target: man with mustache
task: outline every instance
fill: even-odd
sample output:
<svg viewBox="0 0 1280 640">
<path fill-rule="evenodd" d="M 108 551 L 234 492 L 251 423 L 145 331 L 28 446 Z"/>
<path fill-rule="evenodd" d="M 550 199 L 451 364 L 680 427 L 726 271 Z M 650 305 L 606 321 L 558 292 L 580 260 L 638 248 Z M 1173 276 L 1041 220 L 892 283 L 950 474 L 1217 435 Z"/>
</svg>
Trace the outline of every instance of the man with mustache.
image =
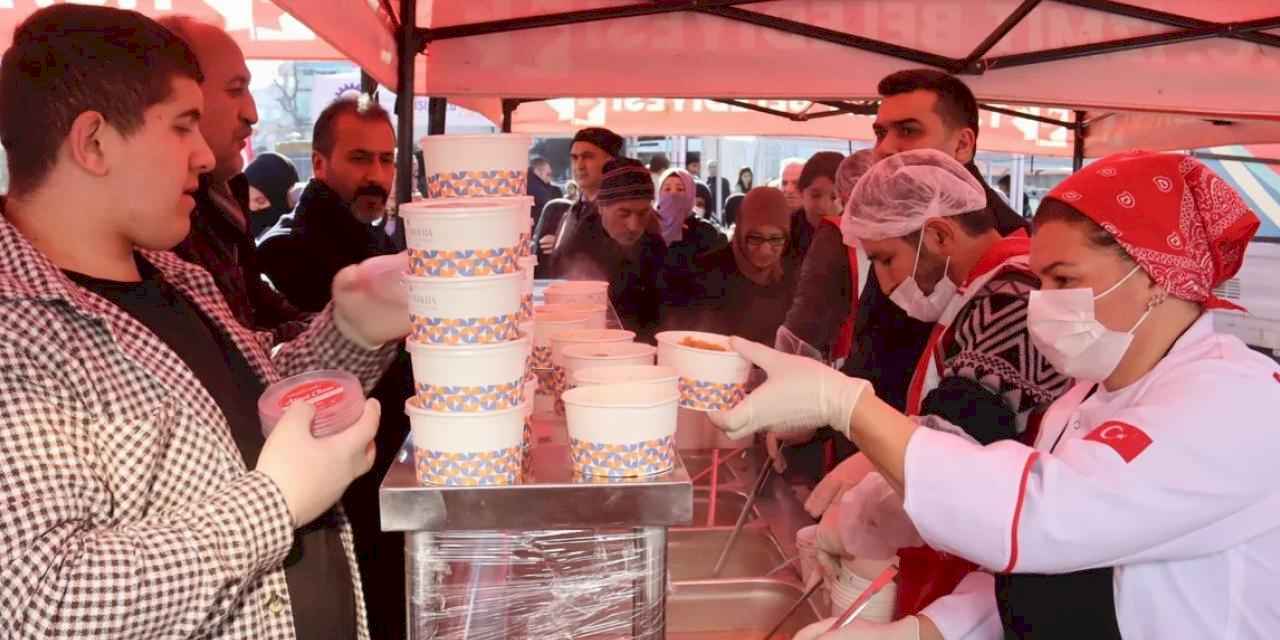
<svg viewBox="0 0 1280 640">
<path fill-rule="evenodd" d="M 313 178 L 303 192 L 293 213 L 282 217 L 278 224 L 262 236 L 258 248 L 263 270 L 274 286 L 294 305 L 305 311 L 318 311 L 328 303 L 333 275 L 342 268 L 376 255 L 395 253 L 397 249 L 390 238 L 372 223 L 383 218 L 394 176 L 396 139 L 390 116 L 381 106 L 365 97 L 342 97 L 326 107 L 317 119 L 313 131 Z"/>
<path fill-rule="evenodd" d="M 262 280 L 248 214 L 249 184 L 243 173 L 244 161 L 241 153 L 258 119 L 255 101 L 249 90 L 250 75 L 243 54 L 234 40 L 219 27 L 184 16 L 167 16 L 158 22 L 189 45 L 205 74 L 201 87 L 204 98 L 203 114 L 198 127 L 214 155 L 215 163 L 213 170 L 201 176 L 189 235 L 174 251 L 180 257 L 209 271 L 238 321 L 249 329 L 272 331 L 276 344 L 293 338 L 307 328 L 301 313 Z"/>
</svg>

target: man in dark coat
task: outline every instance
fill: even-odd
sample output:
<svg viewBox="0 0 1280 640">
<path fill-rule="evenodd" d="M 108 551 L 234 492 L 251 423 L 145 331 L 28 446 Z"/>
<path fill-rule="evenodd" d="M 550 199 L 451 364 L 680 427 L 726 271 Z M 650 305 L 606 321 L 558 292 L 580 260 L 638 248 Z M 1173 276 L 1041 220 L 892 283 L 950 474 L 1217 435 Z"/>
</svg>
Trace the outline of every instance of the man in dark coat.
<svg viewBox="0 0 1280 640">
<path fill-rule="evenodd" d="M 395 137 L 389 114 L 374 102 L 344 97 L 327 107 L 317 119 L 313 136 L 313 167 L 315 176 L 306 187 L 293 213 L 283 217 L 277 225 L 263 235 L 258 247 L 263 270 L 274 285 L 296 306 L 307 311 L 321 311 L 330 299 L 332 277 L 342 268 L 373 256 L 397 252 L 393 240 L 373 223 L 383 218 L 394 175 Z"/>
<path fill-rule="evenodd" d="M 658 326 L 666 246 L 660 235 L 653 232 L 653 183 L 646 167 L 636 160 L 622 158 L 606 163 L 597 199 L 600 211 L 592 213 L 576 225 L 574 233 L 559 245 L 551 255 L 550 268 L 552 277 L 580 280 L 599 280 L 609 282 L 609 298 L 626 328 L 635 331 L 640 340 L 651 340 Z"/>
<path fill-rule="evenodd" d="M 276 343 L 284 342 L 300 334 L 306 327 L 305 316 L 263 281 L 248 216 L 249 183 L 241 172 L 243 168 L 242 150 L 258 119 L 255 102 L 248 89 L 249 75 L 243 55 L 233 40 L 219 28 L 187 17 L 169 17 L 161 23 L 191 47 L 205 72 L 203 84 L 204 110 L 198 127 L 215 155 L 214 171 L 201 175 L 190 235 L 173 251 L 185 260 L 203 267 L 211 274 L 237 320 L 247 328 L 271 332 Z M 226 87 L 242 87 L 243 91 L 230 90 Z"/>
</svg>

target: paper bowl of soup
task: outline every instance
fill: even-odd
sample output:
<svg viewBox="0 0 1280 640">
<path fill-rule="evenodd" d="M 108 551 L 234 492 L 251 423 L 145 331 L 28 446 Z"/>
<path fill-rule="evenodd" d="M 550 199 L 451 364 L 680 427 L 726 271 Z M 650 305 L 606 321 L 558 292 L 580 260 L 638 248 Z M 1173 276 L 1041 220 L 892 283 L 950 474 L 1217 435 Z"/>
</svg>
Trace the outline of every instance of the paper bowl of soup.
<svg viewBox="0 0 1280 640">
<path fill-rule="evenodd" d="M 415 393 L 424 406 L 433 411 L 449 413 L 478 413 L 498 411 L 520 406 L 525 400 L 525 385 L 532 340 L 526 336 L 513 341 L 465 346 L 424 344 L 413 342 L 407 344 L 413 370 Z"/>
<path fill-rule="evenodd" d="M 632 343 L 636 334 L 632 331 L 616 329 L 583 329 L 556 333 L 551 338 L 551 353 L 552 373 L 550 383 L 550 394 L 557 399 L 568 387 L 567 372 L 564 353 L 565 349 L 574 345 L 599 345 L 611 343 Z M 562 403 L 556 403 L 556 415 L 564 415 Z"/>
<path fill-rule="evenodd" d="M 407 276 L 411 330 L 410 341 L 428 344 L 459 345 L 486 344 L 510 341 L 519 338 L 519 321 L 521 274 L 513 273 L 505 275 L 465 278 L 431 278 Z"/>
<path fill-rule="evenodd" d="M 563 358 L 566 380 L 566 390 L 574 386 L 574 374 L 577 370 L 602 367 L 620 367 L 632 365 L 651 365 L 655 362 L 656 348 L 651 345 L 633 342 L 614 342 L 610 343 L 575 344 L 564 347 Z"/>
<path fill-rule="evenodd" d="M 619 383 L 578 387 L 564 393 L 571 458 L 575 473 L 579 475 L 614 478 L 644 477 L 667 472 L 674 466 L 675 454 L 673 442 L 675 432 L 678 395 L 670 390 L 650 384 Z"/>
<path fill-rule="evenodd" d="M 524 196 L 527 192 L 527 177 L 529 150 L 532 143 L 531 137 L 523 134 L 476 134 L 472 135 L 430 135 L 421 139 L 428 197 L 433 199 L 448 198 L 452 199 L 497 196 Z"/>
<path fill-rule="evenodd" d="M 728 336 L 696 331 L 670 331 L 657 334 L 657 364 L 675 368 L 679 373 L 680 406 L 701 411 L 722 411 L 736 406 L 746 396 L 746 385 L 751 369 L 751 363 L 731 348 Z"/>
<path fill-rule="evenodd" d="M 547 304 L 591 304 L 606 305 L 608 301 L 608 295 L 609 283 L 604 281 L 558 281 L 548 286 L 544 292 L 544 299 Z"/>
<path fill-rule="evenodd" d="M 417 478 L 420 484 L 454 486 L 485 486 L 515 484 L 521 477 L 523 460 L 525 456 L 525 412 L 522 407 L 487 413 L 444 413 L 429 411 L 416 396 L 407 401 L 405 409 L 410 421 Z"/>
<path fill-rule="evenodd" d="M 412 275 L 439 278 L 463 278 L 518 273 L 521 247 L 525 240 L 532 199 L 527 197 L 455 200 L 425 200 L 411 203 L 402 208 L 409 262 L 409 270 Z"/>
</svg>

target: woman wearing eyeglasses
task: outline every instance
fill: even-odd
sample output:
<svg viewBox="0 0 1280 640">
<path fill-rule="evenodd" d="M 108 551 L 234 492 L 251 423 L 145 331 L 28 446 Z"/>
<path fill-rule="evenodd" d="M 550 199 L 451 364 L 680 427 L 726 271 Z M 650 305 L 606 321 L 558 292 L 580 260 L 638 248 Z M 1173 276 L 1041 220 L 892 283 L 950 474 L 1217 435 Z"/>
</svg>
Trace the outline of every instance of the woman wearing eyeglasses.
<svg viewBox="0 0 1280 640">
<path fill-rule="evenodd" d="M 668 273 L 669 287 L 664 324 L 667 329 L 699 330 L 771 341 L 791 304 L 796 284 L 796 272 L 785 259 L 789 242 L 790 216 L 784 195 L 777 189 L 762 187 L 751 190 L 743 200 L 735 233 L 729 245 L 696 258 L 690 271 Z"/>
</svg>

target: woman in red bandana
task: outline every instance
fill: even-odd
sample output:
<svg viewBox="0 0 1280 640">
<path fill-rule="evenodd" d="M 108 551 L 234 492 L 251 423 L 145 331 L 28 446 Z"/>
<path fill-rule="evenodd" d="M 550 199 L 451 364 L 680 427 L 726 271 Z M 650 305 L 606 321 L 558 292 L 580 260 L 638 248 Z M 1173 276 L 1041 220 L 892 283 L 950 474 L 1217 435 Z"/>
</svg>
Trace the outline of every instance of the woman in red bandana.
<svg viewBox="0 0 1280 640">
<path fill-rule="evenodd" d="M 1212 290 L 1237 273 L 1259 221 L 1230 187 L 1200 162 L 1182 155 L 1132 152 L 1099 160 L 1052 191 L 1036 216 L 1030 263 L 1043 285 L 1029 300 L 1028 327 L 1038 350 L 1077 384 L 1049 408 L 1033 446 L 1005 440 L 985 447 L 936 427 L 937 420 L 906 417 L 873 396 L 870 383 L 841 376 L 815 363 L 740 341 L 735 346 L 769 373 L 769 381 L 732 411 L 711 416 L 735 437 L 759 430 L 787 431 L 817 424 L 841 424 L 904 500 L 903 509 L 926 543 L 984 568 L 966 577 L 953 593 L 920 614 L 882 625 L 860 622 L 830 634 L 819 624 L 796 636 L 803 639 L 1020 638 L 1212 638 L 1259 639 L 1280 637 L 1280 473 L 1275 471 L 1280 452 L 1273 413 L 1280 400 L 1280 374 L 1275 363 L 1231 337 L 1215 332 L 1209 309 L 1226 306 Z M 841 541 L 826 540 L 827 551 L 841 553 Z"/>
</svg>

